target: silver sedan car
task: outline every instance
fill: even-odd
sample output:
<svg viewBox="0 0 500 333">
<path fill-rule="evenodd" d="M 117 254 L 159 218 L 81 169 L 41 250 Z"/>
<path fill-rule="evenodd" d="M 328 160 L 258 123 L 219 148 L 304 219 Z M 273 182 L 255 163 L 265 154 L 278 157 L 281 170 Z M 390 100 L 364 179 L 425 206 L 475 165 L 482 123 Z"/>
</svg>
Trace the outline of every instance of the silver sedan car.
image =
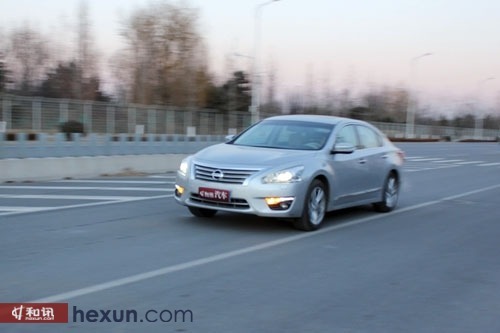
<svg viewBox="0 0 500 333">
<path fill-rule="evenodd" d="M 378 129 L 363 121 L 339 117 L 310 115 L 286 115 L 268 118 L 257 123 L 226 142 L 206 148 L 183 160 L 177 173 L 175 189 L 175 198 L 177 202 L 188 207 L 191 213 L 199 217 L 213 217 L 218 210 L 270 217 L 291 219 L 296 228 L 307 231 L 316 230 L 321 226 L 326 212 L 353 206 L 372 204 L 377 211 L 388 212 L 396 207 L 401 186 L 401 169 L 404 159 L 404 153 L 391 143 Z"/>
</svg>

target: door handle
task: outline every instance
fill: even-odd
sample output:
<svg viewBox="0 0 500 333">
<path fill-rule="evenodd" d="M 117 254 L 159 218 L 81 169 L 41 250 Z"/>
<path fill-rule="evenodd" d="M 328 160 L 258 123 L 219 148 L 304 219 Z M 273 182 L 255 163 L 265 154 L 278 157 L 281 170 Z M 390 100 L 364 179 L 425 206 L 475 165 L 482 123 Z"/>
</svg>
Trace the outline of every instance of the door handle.
<svg viewBox="0 0 500 333">
<path fill-rule="evenodd" d="M 358 160 L 358 163 L 360 164 L 364 164 L 368 161 L 366 159 L 362 158 Z"/>
<path fill-rule="evenodd" d="M 387 154 L 385 154 L 381 156 L 383 159 L 386 159 L 390 156 Z"/>
</svg>

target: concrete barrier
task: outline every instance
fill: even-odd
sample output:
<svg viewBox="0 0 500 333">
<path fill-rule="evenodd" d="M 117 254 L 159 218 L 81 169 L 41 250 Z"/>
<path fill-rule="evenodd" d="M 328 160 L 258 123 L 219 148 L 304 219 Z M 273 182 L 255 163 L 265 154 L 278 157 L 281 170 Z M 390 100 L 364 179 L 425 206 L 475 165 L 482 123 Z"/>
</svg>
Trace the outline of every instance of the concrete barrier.
<svg viewBox="0 0 500 333">
<path fill-rule="evenodd" d="M 19 181 L 51 180 L 55 179 L 97 177 L 95 176 L 120 174 L 125 173 L 130 174 L 135 172 L 146 173 L 159 173 L 176 171 L 182 159 L 189 155 L 186 154 L 155 154 L 151 155 L 134 155 L 79 157 L 61 157 L 9 159 L 0 159 L 0 182 Z"/>
<path fill-rule="evenodd" d="M 60 133 L 51 135 L 44 133 L 33 134 L 19 133 L 5 136 L 0 133 L 0 159 L 15 158 L 77 157 L 94 156 L 109 156 L 122 155 L 192 154 L 208 146 L 224 142 L 226 137 L 219 135 L 204 135 L 193 137 L 182 135 L 169 135 L 165 134 L 157 135 L 150 134 L 144 135 L 130 135 L 126 134 L 104 135 L 90 134 L 84 137 L 77 133 L 73 133 L 71 141 L 66 141 L 64 134 Z"/>
</svg>

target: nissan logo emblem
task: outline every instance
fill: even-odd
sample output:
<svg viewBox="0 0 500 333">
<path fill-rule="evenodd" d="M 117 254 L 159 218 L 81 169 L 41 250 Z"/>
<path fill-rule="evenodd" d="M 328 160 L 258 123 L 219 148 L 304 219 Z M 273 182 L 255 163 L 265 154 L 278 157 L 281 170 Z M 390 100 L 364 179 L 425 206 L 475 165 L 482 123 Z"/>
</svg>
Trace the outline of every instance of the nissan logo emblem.
<svg viewBox="0 0 500 333">
<path fill-rule="evenodd" d="M 224 175 L 222 171 L 220 170 L 216 170 L 212 172 L 212 179 L 217 180 L 218 180 L 222 179 Z"/>
</svg>

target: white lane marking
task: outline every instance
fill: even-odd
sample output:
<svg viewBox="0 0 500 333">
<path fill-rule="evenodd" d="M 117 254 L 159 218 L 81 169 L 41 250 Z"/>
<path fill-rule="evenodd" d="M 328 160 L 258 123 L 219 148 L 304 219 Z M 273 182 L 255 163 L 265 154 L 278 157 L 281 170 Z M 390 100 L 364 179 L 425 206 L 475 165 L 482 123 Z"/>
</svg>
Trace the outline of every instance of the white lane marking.
<svg viewBox="0 0 500 333">
<path fill-rule="evenodd" d="M 4 194 L 0 194 L 0 198 L 23 199 L 45 199 L 78 200 L 98 200 L 104 201 L 102 200 L 109 201 L 126 201 L 144 198 L 144 196 L 135 197 L 133 196 L 95 196 L 73 195 L 18 195 Z"/>
<path fill-rule="evenodd" d="M 83 208 L 87 207 L 100 206 L 114 204 L 129 202 L 142 201 L 156 199 L 170 198 L 174 195 L 158 195 L 160 196 L 142 197 L 140 199 L 136 199 L 117 201 L 104 201 L 91 203 L 70 205 L 63 206 L 49 207 L 40 207 L 42 208 L 33 207 L 33 210 L 27 211 L 0 213 L 0 216 L 9 216 L 23 214 L 33 212 L 44 212 L 62 210 L 77 208 Z"/>
<path fill-rule="evenodd" d="M 415 159 L 411 160 L 411 162 L 415 162 L 432 161 L 442 160 L 445 158 L 418 158 L 420 159 Z"/>
<path fill-rule="evenodd" d="M 447 164 L 445 165 L 438 165 L 430 167 L 413 168 L 408 169 L 404 169 L 405 172 L 412 172 L 425 171 L 434 170 L 445 169 L 450 168 L 459 167 L 459 165 L 453 164 Z"/>
<path fill-rule="evenodd" d="M 0 186 L 0 189 L 30 189 L 53 190 L 95 190 L 130 191 L 154 191 L 169 192 L 173 192 L 175 189 L 159 188 L 137 187 L 79 187 L 57 186 L 24 186 Z"/>
<path fill-rule="evenodd" d="M 0 206 L 0 211 L 19 212 L 23 213 L 28 212 L 42 211 L 48 209 L 52 207 L 33 207 L 13 206 Z M 5 214 L 0 214 L 0 215 L 4 215 Z"/>
<path fill-rule="evenodd" d="M 476 164 L 480 163 L 484 163 L 484 161 L 468 161 L 464 162 L 459 162 L 455 164 L 461 165 Z"/>
<path fill-rule="evenodd" d="M 212 263 L 271 248 L 281 245 L 316 236 L 336 230 L 345 228 L 394 215 L 400 214 L 447 201 L 495 189 L 500 188 L 500 184 L 495 185 L 431 201 L 397 210 L 386 214 L 378 214 L 363 218 L 358 219 L 339 225 L 324 228 L 314 232 L 304 233 L 274 240 L 239 249 L 185 262 L 122 278 L 54 295 L 35 300 L 28 302 L 38 303 L 55 302 L 72 299 L 78 297 L 122 286 L 177 272 Z"/>
<path fill-rule="evenodd" d="M 166 179 L 175 179 L 176 177 L 175 175 L 171 176 L 156 175 L 153 175 L 149 176 L 149 178 L 153 178 Z"/>
<path fill-rule="evenodd" d="M 407 164 L 403 165 L 403 167 L 418 169 L 427 167 L 428 166 L 430 165 L 428 164 L 418 164 L 414 163 L 416 164 Z"/>
<path fill-rule="evenodd" d="M 442 160 L 438 161 L 433 161 L 433 163 L 450 163 L 461 162 L 464 160 Z"/>
<path fill-rule="evenodd" d="M 93 183 L 112 184 L 170 184 L 173 182 L 159 181 L 142 181 L 120 180 L 60 180 L 58 181 L 54 181 L 52 182 L 61 183 Z"/>
<path fill-rule="evenodd" d="M 496 166 L 500 165 L 500 162 L 491 162 L 493 163 L 488 163 L 480 164 L 477 166 Z"/>
</svg>

